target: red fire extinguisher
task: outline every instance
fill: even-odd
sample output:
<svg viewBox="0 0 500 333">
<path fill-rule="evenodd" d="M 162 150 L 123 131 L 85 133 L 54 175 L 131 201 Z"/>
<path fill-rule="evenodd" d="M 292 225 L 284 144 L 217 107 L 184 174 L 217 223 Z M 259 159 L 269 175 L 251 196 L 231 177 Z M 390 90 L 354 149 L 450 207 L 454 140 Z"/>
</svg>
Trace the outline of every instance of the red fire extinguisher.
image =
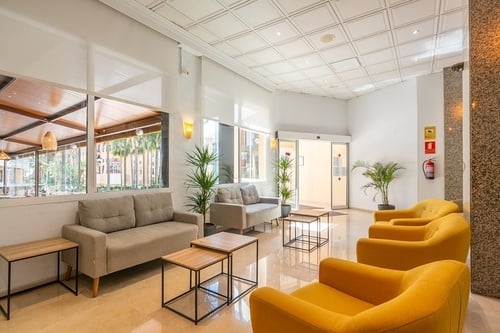
<svg viewBox="0 0 500 333">
<path fill-rule="evenodd" d="M 428 159 L 423 162 L 422 167 L 423 172 L 426 179 L 434 179 L 434 175 L 435 165 L 434 159 Z"/>
</svg>

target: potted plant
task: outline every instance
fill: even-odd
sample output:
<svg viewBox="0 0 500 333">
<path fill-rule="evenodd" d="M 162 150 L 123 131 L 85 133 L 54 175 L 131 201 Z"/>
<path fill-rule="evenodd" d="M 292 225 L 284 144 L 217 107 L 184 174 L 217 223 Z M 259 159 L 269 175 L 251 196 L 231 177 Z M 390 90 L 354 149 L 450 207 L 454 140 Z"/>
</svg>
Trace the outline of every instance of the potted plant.
<svg viewBox="0 0 500 333">
<path fill-rule="evenodd" d="M 290 156 L 290 153 L 286 153 L 277 159 L 275 163 L 276 171 L 275 180 L 277 188 L 277 193 L 280 199 L 281 203 L 281 217 L 285 217 L 288 216 L 291 210 L 291 205 L 286 202 L 293 197 L 294 191 L 292 187 L 291 180 L 293 164 L 293 160 Z"/>
<path fill-rule="evenodd" d="M 187 196 L 188 202 L 187 206 L 189 210 L 197 213 L 202 214 L 205 228 L 204 236 L 215 232 L 215 224 L 206 222 L 206 216 L 209 209 L 211 200 L 215 192 L 215 186 L 218 181 L 218 176 L 211 165 L 219 159 L 217 153 L 209 151 L 208 147 L 204 146 L 204 147 L 195 146 L 194 152 L 186 154 L 186 162 L 190 169 L 187 174 L 187 178 L 185 182 L 187 189 Z"/>
<path fill-rule="evenodd" d="M 374 202 L 378 194 L 380 194 L 383 203 L 378 204 L 378 209 L 381 210 L 395 209 L 394 205 L 389 204 L 388 197 L 388 189 L 391 182 L 398 177 L 397 171 L 401 170 L 406 168 L 395 162 L 389 162 L 385 164 L 378 162 L 372 164 L 368 162 L 359 160 L 353 163 L 352 170 L 359 168 L 364 168 L 362 175 L 370 179 L 371 181 L 361 187 L 365 193 L 369 189 L 373 189 L 376 191 L 373 197 Z"/>
</svg>

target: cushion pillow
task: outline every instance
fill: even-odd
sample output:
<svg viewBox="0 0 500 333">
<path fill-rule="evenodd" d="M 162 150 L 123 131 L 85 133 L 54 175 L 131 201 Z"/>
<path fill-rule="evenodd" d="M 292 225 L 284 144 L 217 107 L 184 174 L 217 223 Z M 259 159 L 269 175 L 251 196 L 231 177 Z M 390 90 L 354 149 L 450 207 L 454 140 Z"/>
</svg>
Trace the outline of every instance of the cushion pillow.
<svg viewBox="0 0 500 333">
<path fill-rule="evenodd" d="M 134 203 L 131 196 L 123 196 L 125 197 L 88 200 L 79 201 L 78 206 L 78 212 L 80 224 L 89 228 L 106 233 L 127 229 L 134 227 L 135 223 Z"/>
<path fill-rule="evenodd" d="M 243 204 L 243 200 L 242 198 L 240 189 L 237 187 L 232 186 L 230 187 L 219 187 L 217 191 L 217 200 L 222 203 L 224 203 Z"/>
<path fill-rule="evenodd" d="M 173 219 L 174 213 L 172 200 L 172 196 L 170 192 L 163 192 L 159 193 L 135 195 L 133 196 L 135 209 L 136 225 L 138 227 L 156 223 L 169 221 Z"/>
<path fill-rule="evenodd" d="M 241 187 L 241 194 L 243 201 L 244 205 L 254 204 L 259 202 L 259 195 L 255 186 L 256 185 L 246 185 Z"/>
</svg>

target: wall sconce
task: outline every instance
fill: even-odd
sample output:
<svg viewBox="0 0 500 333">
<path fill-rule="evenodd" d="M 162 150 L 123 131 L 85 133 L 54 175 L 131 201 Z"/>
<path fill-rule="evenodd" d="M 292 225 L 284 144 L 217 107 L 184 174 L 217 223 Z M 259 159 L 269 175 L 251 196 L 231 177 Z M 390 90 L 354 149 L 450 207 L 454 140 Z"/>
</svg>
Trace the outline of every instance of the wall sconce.
<svg viewBox="0 0 500 333">
<path fill-rule="evenodd" d="M 191 122 L 184 121 L 183 124 L 183 133 L 185 138 L 187 139 L 191 139 L 193 132 L 193 123 Z"/>
<path fill-rule="evenodd" d="M 270 146 L 272 150 L 276 150 L 277 148 L 277 140 L 275 139 L 270 139 Z"/>
<path fill-rule="evenodd" d="M 57 149 L 57 140 L 55 136 L 51 131 L 47 131 L 44 135 L 42 141 L 42 150 L 49 151 L 56 151 Z"/>
</svg>

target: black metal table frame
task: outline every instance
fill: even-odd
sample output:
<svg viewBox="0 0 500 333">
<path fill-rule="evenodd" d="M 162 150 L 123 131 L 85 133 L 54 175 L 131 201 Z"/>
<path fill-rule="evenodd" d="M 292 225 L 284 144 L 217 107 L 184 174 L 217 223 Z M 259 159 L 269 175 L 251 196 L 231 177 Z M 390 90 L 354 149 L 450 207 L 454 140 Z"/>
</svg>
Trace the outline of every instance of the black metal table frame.
<svg viewBox="0 0 500 333">
<path fill-rule="evenodd" d="M 311 252 L 327 243 L 329 240 L 329 214 L 330 213 L 326 212 L 319 216 L 312 216 L 308 215 L 296 214 L 296 216 L 308 217 L 315 221 L 308 222 L 297 220 L 293 220 L 294 214 L 293 214 L 287 218 L 282 218 L 283 227 L 282 232 L 282 246 L 298 250 L 307 252 Z M 294 232 L 294 236 L 292 238 L 292 223 L 299 223 L 302 225 L 307 224 L 307 235 L 301 234 L 297 237 L 297 227 L 293 228 Z M 321 237 L 321 216 L 328 215 L 327 222 L 327 226 L 326 237 Z M 316 236 L 312 236 L 312 242 L 311 239 L 311 231 L 310 224 L 315 222 L 317 226 Z M 288 230 L 289 240 L 285 243 L 285 226 L 288 221 Z M 295 246 L 294 243 L 307 244 L 307 248 L 299 246 Z M 302 226 L 301 230 L 305 230 Z"/>
<path fill-rule="evenodd" d="M 79 255 L 79 246 L 77 246 L 70 248 L 65 249 L 22 258 L 17 260 L 7 261 L 8 265 L 8 277 L 7 296 L 0 298 L 0 300 L 7 297 L 7 309 L 5 309 L 1 303 L 0 305 L 0 309 L 9 321 L 10 320 L 11 304 L 11 296 L 34 289 L 42 287 L 56 282 L 60 284 L 70 291 L 76 296 L 78 295 L 78 275 L 79 265 L 78 261 Z M 11 292 L 11 283 L 12 267 L 12 263 L 24 260 L 41 256 L 48 255 L 56 253 L 57 251 L 57 279 L 46 283 L 12 293 Z M 75 281 L 75 285 L 74 289 L 69 286 L 61 280 L 60 275 L 61 275 L 60 270 L 61 252 L 63 251 L 72 250 L 73 248 L 75 250 L 76 268 Z"/>
<path fill-rule="evenodd" d="M 209 289 L 202 286 L 202 284 L 224 273 L 222 272 L 203 281 L 200 281 L 200 274 L 202 270 L 218 263 L 218 261 L 207 267 L 202 268 L 198 270 L 193 270 L 177 264 L 162 259 L 162 273 L 161 277 L 162 281 L 161 287 L 162 297 L 162 307 L 166 308 L 175 313 L 193 322 L 197 325 L 200 321 L 219 310 L 224 306 L 230 303 L 229 297 L 230 291 L 229 274 L 227 274 L 227 296 L 217 292 Z M 188 269 L 190 273 L 189 289 L 181 294 L 174 297 L 168 300 L 165 300 L 165 263 L 169 263 Z M 200 318 L 198 315 L 198 290 L 202 290 L 207 293 L 220 298 L 225 298 L 226 302 L 223 303 L 204 314 Z M 170 304 L 190 293 L 194 291 L 195 305 L 194 318 L 187 315 L 170 306 Z M 221 268 L 223 271 L 223 260 L 220 260 L 222 266 Z M 194 272 L 195 281 L 193 285 L 193 274 Z"/>
</svg>

